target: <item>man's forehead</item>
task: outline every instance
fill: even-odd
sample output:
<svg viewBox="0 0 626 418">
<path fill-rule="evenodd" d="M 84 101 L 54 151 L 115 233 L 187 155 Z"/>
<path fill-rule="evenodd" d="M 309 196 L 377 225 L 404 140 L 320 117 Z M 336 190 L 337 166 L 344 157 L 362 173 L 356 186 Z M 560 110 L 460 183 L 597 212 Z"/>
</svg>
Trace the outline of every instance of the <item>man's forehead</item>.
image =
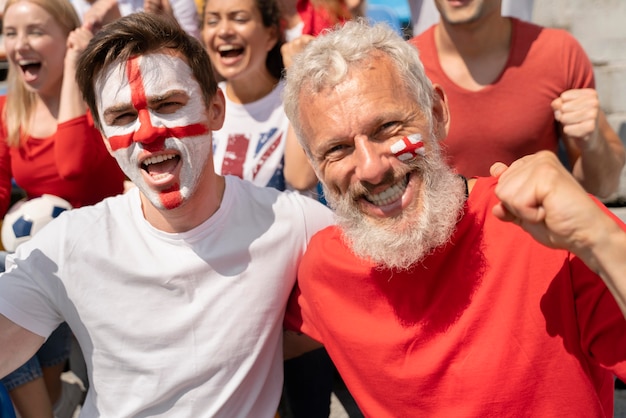
<svg viewBox="0 0 626 418">
<path fill-rule="evenodd" d="M 197 83 L 190 67 L 181 57 L 170 53 L 158 52 L 139 56 L 132 57 L 126 61 L 118 61 L 106 67 L 96 81 L 96 94 L 100 96 L 98 101 L 101 106 L 122 101 L 130 101 L 132 94 L 131 89 L 139 87 L 147 94 L 159 95 L 173 89 L 190 91 Z"/>
</svg>

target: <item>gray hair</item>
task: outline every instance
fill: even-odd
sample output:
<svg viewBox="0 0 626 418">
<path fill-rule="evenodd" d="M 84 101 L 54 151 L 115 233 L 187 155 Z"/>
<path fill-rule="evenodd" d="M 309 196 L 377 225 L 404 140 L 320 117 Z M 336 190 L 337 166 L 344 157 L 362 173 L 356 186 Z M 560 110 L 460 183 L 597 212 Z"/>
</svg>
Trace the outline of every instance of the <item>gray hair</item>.
<svg viewBox="0 0 626 418">
<path fill-rule="evenodd" d="M 432 116 L 431 112 L 434 92 L 432 85 L 425 73 L 417 49 L 385 24 L 376 24 L 371 26 L 363 19 L 352 20 L 333 30 L 325 32 L 309 43 L 302 52 L 296 55 L 286 74 L 286 84 L 283 94 L 284 108 L 299 140 L 308 154 L 309 148 L 303 140 L 304 134 L 299 118 L 300 99 L 313 96 L 326 88 L 331 88 L 342 82 L 348 74 L 351 67 L 379 53 L 383 53 L 391 59 L 395 66 L 408 91 L 413 93 L 416 101 L 420 104 L 428 121 L 432 126 Z"/>
</svg>

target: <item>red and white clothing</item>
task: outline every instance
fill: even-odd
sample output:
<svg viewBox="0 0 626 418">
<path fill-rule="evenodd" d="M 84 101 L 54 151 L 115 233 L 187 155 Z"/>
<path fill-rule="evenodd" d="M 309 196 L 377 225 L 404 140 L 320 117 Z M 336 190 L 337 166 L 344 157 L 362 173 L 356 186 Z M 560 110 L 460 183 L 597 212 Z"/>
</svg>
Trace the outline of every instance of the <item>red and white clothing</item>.
<svg viewBox="0 0 626 418">
<path fill-rule="evenodd" d="M 281 94 L 285 83 L 281 80 L 269 94 L 254 102 L 246 104 L 235 103 L 226 97 L 225 121 L 221 129 L 213 132 L 213 150 L 215 171 L 219 174 L 230 174 L 252 182 L 259 186 L 273 187 L 279 190 L 285 190 L 288 186 L 285 181 L 283 172 L 285 148 L 289 126 L 289 121 L 284 111 Z M 222 90 L 226 90 L 225 82 L 221 82 L 219 86 Z"/>
<path fill-rule="evenodd" d="M 560 94 L 569 89 L 591 88 L 595 87 L 592 64 L 580 44 L 566 30 L 546 28 L 512 18 L 511 46 L 508 60 L 500 76 L 491 84 L 478 91 L 470 91 L 460 87 L 448 78 L 440 64 L 434 38 L 435 26 L 409 41 L 417 46 L 428 77 L 435 83 L 440 84 L 447 95 L 451 118 L 449 133 L 442 146 L 448 157 L 448 162 L 461 174 L 468 177 L 489 175 L 489 167 L 497 160 L 508 164 L 521 157 L 542 150 L 551 150 L 557 153 L 559 136 L 551 104 Z"/>
<path fill-rule="evenodd" d="M 19 147 L 8 147 L 6 140 L 6 129 L 4 125 L 0 126 L 0 214 L 4 215 L 10 202 L 13 177 L 30 199 L 45 194 L 52 194 L 67 200 L 74 208 L 97 203 L 103 199 L 123 192 L 124 175 L 115 160 L 108 152 L 100 134 L 89 115 L 84 115 L 59 124 L 55 133 L 47 138 L 35 138 L 31 136 L 23 139 Z M 4 109 L 6 99 L 3 95 L 0 99 L 0 109 Z"/>
<path fill-rule="evenodd" d="M 449 243 L 406 272 L 384 270 L 356 257 L 344 243 L 338 227 L 329 227 L 313 237 L 298 270 L 298 288 L 291 298 L 286 317 L 287 327 L 306 333 L 323 343 L 360 408 L 368 417 L 451 417 L 520 416 L 553 417 L 558 416 L 613 417 L 613 373 L 626 378 L 626 321 L 601 279 L 570 253 L 546 248 L 514 224 L 501 222 L 490 213 L 497 200 L 493 191 L 496 179 L 478 179 L 465 205 L 465 213 Z"/>
</svg>

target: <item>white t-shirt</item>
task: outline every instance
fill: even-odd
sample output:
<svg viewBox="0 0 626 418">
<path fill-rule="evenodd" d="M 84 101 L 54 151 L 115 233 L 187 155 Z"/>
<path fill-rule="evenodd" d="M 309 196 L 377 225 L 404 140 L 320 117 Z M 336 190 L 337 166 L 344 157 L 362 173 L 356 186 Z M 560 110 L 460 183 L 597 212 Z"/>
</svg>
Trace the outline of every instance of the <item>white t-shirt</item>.
<svg viewBox="0 0 626 418">
<path fill-rule="evenodd" d="M 270 93 L 258 101 L 246 104 L 233 103 L 226 95 L 225 121 L 221 129 L 213 132 L 214 164 L 216 172 L 222 174 L 231 174 L 250 181 L 259 186 L 273 187 L 280 190 L 284 190 L 290 188 L 285 183 L 283 170 L 285 146 L 289 127 L 289 121 L 284 111 L 281 94 L 285 84 L 281 80 Z M 224 81 L 218 84 L 223 91 L 227 88 Z"/>
<path fill-rule="evenodd" d="M 15 255 L 7 260 L 7 272 L 0 277 L 0 312 L 17 324 L 39 335 L 48 336 L 62 320 L 67 321 L 77 338 L 85 356 L 90 386 L 81 416 L 100 417 L 161 416 L 166 417 L 274 417 L 282 389 L 282 335 L 284 310 L 295 279 L 297 266 L 311 235 L 333 222 L 330 210 L 313 200 L 292 192 L 282 193 L 270 188 L 261 188 L 228 175 L 223 200 L 217 212 L 201 225 L 186 233 L 166 233 L 152 227 L 143 217 L 137 188 L 93 206 L 68 211 L 43 228 L 32 240 L 19 247 Z"/>
<path fill-rule="evenodd" d="M 199 39 L 200 35 L 198 13 L 198 9 L 194 0 L 169 0 L 174 16 L 182 28 L 191 35 Z M 119 10 L 121 15 L 125 16 L 135 12 L 144 11 L 144 0 L 117 0 Z M 92 5 L 86 0 L 70 0 L 82 22 L 84 15 Z"/>
</svg>

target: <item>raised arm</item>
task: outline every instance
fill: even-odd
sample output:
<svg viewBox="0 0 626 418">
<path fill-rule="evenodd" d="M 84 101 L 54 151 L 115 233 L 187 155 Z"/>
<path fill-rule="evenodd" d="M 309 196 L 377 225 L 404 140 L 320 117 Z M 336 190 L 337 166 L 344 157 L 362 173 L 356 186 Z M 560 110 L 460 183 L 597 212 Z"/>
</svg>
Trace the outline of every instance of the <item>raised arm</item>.
<svg viewBox="0 0 626 418">
<path fill-rule="evenodd" d="M 84 15 L 83 20 L 84 26 L 90 28 L 95 33 L 100 30 L 103 26 L 120 18 L 121 14 L 117 0 L 96 0 Z"/>
<path fill-rule="evenodd" d="M 63 79 L 61 91 L 61 95 L 59 108 L 58 123 L 62 123 L 82 115 L 86 114 L 87 108 L 82 98 L 81 92 L 75 79 L 76 73 L 76 67 L 78 58 L 89 42 L 94 35 L 86 24 L 81 27 L 74 30 L 68 35 L 66 53 L 64 61 Z"/>
<path fill-rule="evenodd" d="M 564 249 L 572 252 L 586 263 L 588 267 L 600 275 L 615 298 L 622 311 L 626 316 L 626 227 L 607 213 L 600 203 L 591 197 L 560 163 L 555 154 L 545 151 L 519 159 L 508 167 L 500 162 L 491 166 L 491 174 L 500 178 L 495 192 L 501 202 L 493 208 L 494 215 L 504 221 L 516 223 L 541 243 L 550 247 Z"/>
<path fill-rule="evenodd" d="M 626 158 L 623 145 L 618 135 L 610 126 L 604 113 L 601 109 L 596 90 L 590 88 L 567 90 L 551 103 L 555 114 L 555 119 L 560 123 L 565 145 L 573 165 L 572 170 L 574 176 L 588 192 L 600 197 L 608 197 L 617 190 L 622 169 Z"/>
</svg>

